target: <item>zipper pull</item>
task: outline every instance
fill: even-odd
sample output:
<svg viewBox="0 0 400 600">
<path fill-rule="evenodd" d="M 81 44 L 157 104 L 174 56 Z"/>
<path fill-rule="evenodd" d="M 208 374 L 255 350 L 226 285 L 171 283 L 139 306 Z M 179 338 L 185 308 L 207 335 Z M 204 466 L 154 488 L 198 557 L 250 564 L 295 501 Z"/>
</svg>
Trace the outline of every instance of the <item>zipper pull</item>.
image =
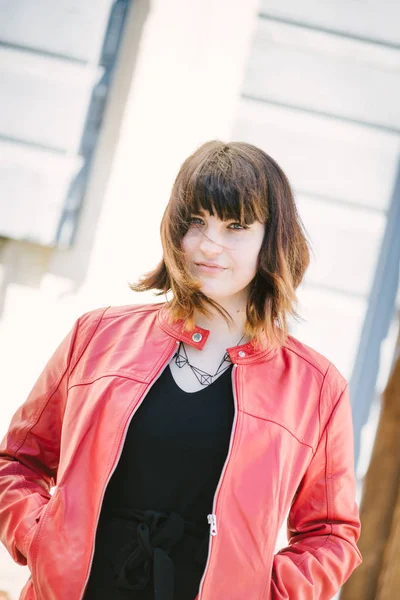
<svg viewBox="0 0 400 600">
<path fill-rule="evenodd" d="M 214 536 L 217 535 L 216 516 L 215 514 L 208 514 L 207 517 L 208 523 L 211 524 L 211 529 L 210 533 Z"/>
</svg>

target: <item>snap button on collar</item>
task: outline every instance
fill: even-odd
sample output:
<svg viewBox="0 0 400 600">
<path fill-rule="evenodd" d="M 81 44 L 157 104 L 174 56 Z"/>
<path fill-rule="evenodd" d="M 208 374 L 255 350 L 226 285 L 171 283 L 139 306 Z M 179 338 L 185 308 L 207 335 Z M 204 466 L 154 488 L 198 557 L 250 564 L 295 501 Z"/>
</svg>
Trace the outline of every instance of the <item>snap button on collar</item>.
<svg viewBox="0 0 400 600">
<path fill-rule="evenodd" d="M 242 351 L 239 351 L 238 354 L 240 357 L 244 357 L 246 356 L 246 352 Z"/>
<path fill-rule="evenodd" d="M 197 332 L 192 335 L 192 340 L 195 342 L 200 342 L 202 339 L 202 334 L 198 332 Z"/>
</svg>

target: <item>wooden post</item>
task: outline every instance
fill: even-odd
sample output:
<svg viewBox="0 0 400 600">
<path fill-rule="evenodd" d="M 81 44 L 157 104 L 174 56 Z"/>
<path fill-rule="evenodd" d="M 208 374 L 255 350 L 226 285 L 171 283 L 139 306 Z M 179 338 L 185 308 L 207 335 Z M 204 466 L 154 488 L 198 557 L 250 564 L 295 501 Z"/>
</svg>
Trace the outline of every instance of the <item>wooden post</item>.
<svg viewBox="0 0 400 600">
<path fill-rule="evenodd" d="M 400 490 L 399 492 L 391 529 L 389 539 L 384 554 L 382 567 L 378 582 L 376 600 L 392 600 L 400 595 Z"/>
<path fill-rule="evenodd" d="M 362 528 L 358 546 L 363 557 L 363 562 L 344 585 L 339 600 L 387 600 L 399 597 L 400 583 L 400 466 L 400 355 L 396 361 L 382 398 L 382 408 L 370 464 L 365 479 L 360 512 Z M 400 348 L 398 339 L 397 350 Z"/>
</svg>

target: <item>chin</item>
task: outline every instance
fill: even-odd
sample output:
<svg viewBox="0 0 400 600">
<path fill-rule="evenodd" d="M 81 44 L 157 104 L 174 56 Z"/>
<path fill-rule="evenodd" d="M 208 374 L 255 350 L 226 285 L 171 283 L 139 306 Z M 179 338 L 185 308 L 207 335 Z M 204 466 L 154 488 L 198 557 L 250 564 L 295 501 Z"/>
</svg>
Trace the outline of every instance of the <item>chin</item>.
<svg viewBox="0 0 400 600">
<path fill-rule="evenodd" d="M 231 289 L 227 289 L 227 286 L 218 286 L 212 287 L 205 284 L 201 287 L 201 291 L 204 295 L 218 303 L 222 305 L 227 302 L 234 301 L 235 303 L 240 302 L 247 302 L 249 291 L 248 286 Z"/>
</svg>

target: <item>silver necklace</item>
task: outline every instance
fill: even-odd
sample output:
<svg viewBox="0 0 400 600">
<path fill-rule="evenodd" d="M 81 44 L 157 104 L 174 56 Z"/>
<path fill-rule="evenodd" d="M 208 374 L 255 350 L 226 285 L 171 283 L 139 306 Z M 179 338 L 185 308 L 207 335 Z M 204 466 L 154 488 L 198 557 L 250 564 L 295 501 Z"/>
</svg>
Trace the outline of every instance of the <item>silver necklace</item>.
<svg viewBox="0 0 400 600">
<path fill-rule="evenodd" d="M 229 368 L 231 364 L 231 360 L 227 351 L 225 353 L 215 373 L 213 374 L 208 373 L 203 370 L 191 365 L 188 359 L 185 347 L 182 341 L 179 344 L 178 349 L 175 355 L 175 363 L 179 368 L 183 368 L 186 364 L 190 367 L 200 384 L 205 386 L 211 384 L 217 376 L 221 374 Z M 237 345 L 239 345 L 245 336 L 243 334 Z"/>
</svg>

